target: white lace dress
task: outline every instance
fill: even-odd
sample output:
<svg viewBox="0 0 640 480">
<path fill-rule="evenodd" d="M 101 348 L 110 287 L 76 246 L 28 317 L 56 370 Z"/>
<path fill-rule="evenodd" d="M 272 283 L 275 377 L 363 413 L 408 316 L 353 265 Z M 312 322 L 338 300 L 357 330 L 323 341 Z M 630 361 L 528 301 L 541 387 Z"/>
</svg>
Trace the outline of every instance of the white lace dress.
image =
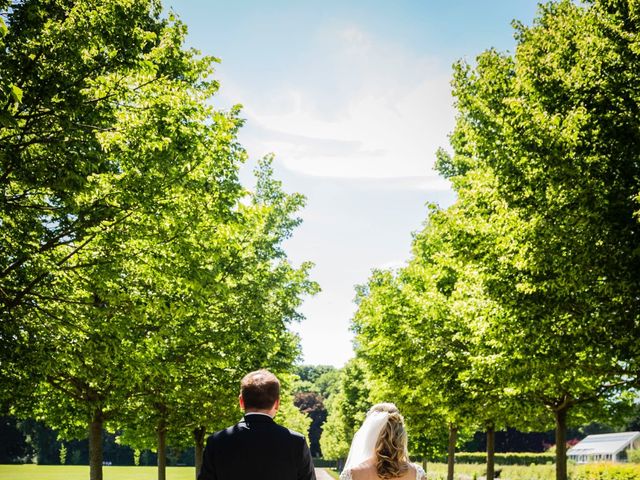
<svg viewBox="0 0 640 480">
<path fill-rule="evenodd" d="M 416 470 L 416 475 L 415 480 L 421 480 L 426 479 L 426 475 L 423 469 L 420 465 L 415 465 L 414 463 L 414 466 Z M 352 473 L 352 469 L 347 469 L 349 470 L 343 470 L 340 475 L 340 480 L 353 480 Z"/>
</svg>

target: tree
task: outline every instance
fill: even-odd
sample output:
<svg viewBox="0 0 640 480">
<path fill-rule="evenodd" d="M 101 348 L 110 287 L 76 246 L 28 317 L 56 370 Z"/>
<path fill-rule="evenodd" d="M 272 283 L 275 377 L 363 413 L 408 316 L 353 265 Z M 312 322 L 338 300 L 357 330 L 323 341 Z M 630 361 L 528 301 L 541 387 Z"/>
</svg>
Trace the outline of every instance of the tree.
<svg viewBox="0 0 640 480">
<path fill-rule="evenodd" d="M 9 31 L 0 61 L 16 78 L 24 95 L 5 126 L 2 180 L 8 184 L 3 208 L 3 249 L 6 253 L 2 282 L 3 331 L 3 345 L 18 346 L 2 360 L 3 377 L 37 385 L 40 403 L 34 414 L 60 429 L 62 435 L 77 437 L 89 424 L 91 478 L 101 478 L 103 422 L 116 418 L 119 408 L 134 390 L 143 364 L 136 362 L 136 347 L 147 333 L 144 324 L 132 327 L 132 319 L 141 318 L 144 285 L 134 283 L 130 265 L 136 262 L 141 270 L 158 247 L 171 241 L 180 218 L 165 224 L 191 182 L 210 186 L 220 212 L 232 207 L 241 190 L 237 180 L 237 166 L 243 155 L 233 139 L 239 123 L 234 110 L 228 114 L 217 113 L 204 103 L 218 87 L 210 78 L 212 60 L 182 48 L 186 28 L 181 23 L 161 20 L 156 2 L 121 2 L 113 0 L 94 8 L 86 2 L 22 2 L 9 9 Z"/>
<path fill-rule="evenodd" d="M 468 281 L 470 274 L 465 259 L 455 256 L 453 231 L 448 224 L 453 220 L 447 213 L 432 207 L 423 230 L 414 236 L 413 247 L 413 256 L 406 268 L 401 271 L 399 278 L 403 292 L 398 298 L 415 305 L 416 312 L 404 321 L 410 322 L 407 327 L 420 346 L 417 353 L 418 366 L 413 373 L 417 378 L 414 384 L 423 397 L 431 399 L 431 406 L 449 425 L 449 436 L 447 452 L 448 462 L 448 478 L 453 480 L 455 451 L 459 432 L 463 431 L 465 436 L 469 435 L 471 429 L 482 427 L 487 429 L 488 445 L 487 478 L 493 478 L 493 461 L 492 439 L 496 423 L 501 423 L 504 412 L 499 411 L 495 395 L 490 402 L 476 387 L 481 386 L 485 396 L 493 383 L 489 376 L 477 382 L 474 361 L 478 356 L 479 343 L 475 327 L 479 320 L 473 313 L 473 305 L 483 302 L 481 297 L 471 294 L 475 285 Z M 398 355 L 415 356 L 409 351 L 400 351 Z"/>
<path fill-rule="evenodd" d="M 470 368 L 470 335 L 468 326 L 463 320 L 452 315 L 449 298 L 456 284 L 456 265 L 451 262 L 445 232 L 437 228 L 443 224 L 434 220 L 437 216 L 434 212 L 425 231 L 414 240 L 414 257 L 406 268 L 396 273 L 387 271 L 374 271 L 366 287 L 360 288 L 358 298 L 359 305 L 352 325 L 356 332 L 357 354 L 363 359 L 374 378 L 379 379 L 383 394 L 397 404 L 413 428 L 432 438 L 440 438 L 445 424 L 449 431 L 448 451 L 449 479 L 453 478 L 454 455 L 459 433 L 466 432 L 476 415 L 468 386 L 461 381 L 462 374 Z M 414 449 L 420 448 L 421 457 L 427 456 L 424 438 L 412 442 Z M 381 396 L 377 388 L 374 396 Z"/>
<path fill-rule="evenodd" d="M 11 330 L 24 311 L 32 309 L 45 294 L 60 301 L 62 293 L 51 288 L 54 275 L 69 271 L 69 262 L 95 240 L 97 235 L 123 231 L 140 204 L 157 202 L 166 186 L 182 176 L 184 164 L 173 161 L 178 156 L 187 158 L 195 144 L 185 132 L 203 112 L 203 108 L 192 110 L 199 100 L 211 95 L 218 86 L 209 79 L 211 59 L 197 59 L 193 52 L 180 50 L 185 27 L 161 20 L 159 2 L 148 0 L 129 2 L 114 0 L 95 5 L 84 2 L 2 2 L 2 15 L 8 19 L 3 26 L 1 63 L 3 92 L 14 92 L 0 110 L 2 147 L 0 178 L 2 189 L 2 252 L 0 302 L 7 338 L 19 342 L 26 329 Z M 92 267 L 76 263 L 75 269 Z M 177 102 L 189 99 L 183 107 Z"/>
<path fill-rule="evenodd" d="M 115 173 L 114 166 L 97 152 L 102 152 L 99 135 L 115 124 L 117 98 L 110 99 L 96 88 L 95 82 L 102 78 L 125 76 L 139 63 L 162 27 L 154 13 L 138 2 L 127 16 L 117 14 L 123 2 L 105 2 L 99 8 L 87 11 L 86 5 L 65 8 L 62 3 L 45 6 L 38 2 L 4 2 L 0 4 L 2 17 L 0 62 L 2 73 L 0 85 L 4 99 L 0 111 L 0 149 L 0 183 L 2 187 L 0 249 L 0 295 L 2 375 L 13 392 L 20 387 L 30 388 L 30 379 L 37 375 L 40 355 L 31 336 L 37 325 L 30 324 L 20 308 L 27 300 L 36 303 L 29 295 L 48 283 L 50 271 L 58 271 L 91 237 L 87 230 L 98 227 L 113 228 L 126 218 L 126 205 L 119 208 L 99 193 L 95 179 Z M 101 29 L 103 18 L 113 22 L 114 29 Z M 92 54 L 100 42 L 104 48 L 104 55 Z M 94 32 L 92 45 L 85 42 L 87 32 Z"/>
<path fill-rule="evenodd" d="M 48 354 L 39 350 L 38 336 L 41 332 L 34 310 L 52 322 L 54 314 L 45 305 L 66 300 L 67 283 L 59 278 L 94 268 L 97 260 L 70 263 L 101 235 L 111 235 L 128 230 L 141 205 L 149 206 L 164 198 L 165 187 L 183 176 L 183 164 L 173 160 L 177 157 L 187 157 L 200 140 L 184 133 L 204 111 L 193 106 L 216 90 L 216 83 L 206 79 L 210 72 L 210 59 L 197 60 L 193 52 L 181 51 L 179 47 L 185 28 L 159 19 L 159 5 L 151 1 L 122 2 L 114 0 L 95 5 L 84 2 L 2 2 L 2 15 L 7 18 L 1 41 L 2 86 L 14 91 L 13 100 L 2 105 L 0 181 L 2 185 L 1 221 L 0 312 L 2 316 L 2 374 L 14 387 L 31 384 L 40 370 L 39 361 Z M 185 131 L 176 127 L 183 123 Z"/>
<path fill-rule="evenodd" d="M 294 397 L 294 404 L 301 412 L 309 417 L 311 421 L 309 429 L 309 446 L 312 456 L 317 457 L 322 457 L 319 443 L 322 431 L 322 426 L 327 418 L 327 411 L 324 405 L 323 399 L 321 395 L 315 392 L 297 392 Z"/>
<path fill-rule="evenodd" d="M 218 88 L 211 76 L 213 59 L 183 48 L 186 27 L 174 19 L 161 20 L 159 3 L 151 0 L 109 0 L 98 5 L 84 1 L 27 2 L 1 3 L 3 17 L 0 88 L 11 97 L 0 109 L 0 180 L 3 198 L 0 208 L 0 315 L 2 406 L 44 419 L 66 438 L 83 436 L 89 426 L 91 479 L 101 479 L 103 426 L 121 423 L 129 401 L 154 393 L 159 399 L 149 417 L 161 438 L 166 423 L 195 404 L 207 409 L 219 400 L 245 357 L 285 370 L 297 355 L 296 339 L 285 327 L 299 317 L 296 311 L 301 295 L 317 288 L 307 279 L 308 263 L 296 269 L 289 265 L 280 244 L 300 221 L 293 214 L 303 203 L 301 195 L 284 195 L 267 162 L 261 162 L 256 193 L 247 198 L 236 173 L 246 154 L 236 141 L 238 108 L 223 113 L 213 110 L 208 101 Z M 210 416 L 227 413 L 220 407 L 211 409 L 189 428 L 203 440 L 204 428 L 214 424 Z M 210 390 L 206 402 L 187 387 L 205 379 Z"/>
<path fill-rule="evenodd" d="M 637 16 L 631 2 L 595 1 L 582 6 L 563 1 L 543 5 L 533 27 L 517 26 L 517 48 L 514 56 L 488 51 L 481 55 L 473 68 L 461 63 L 457 67 L 453 86 L 459 113 L 452 139 L 453 157 L 441 155 L 440 170 L 452 178 L 467 219 L 459 233 L 473 237 L 464 253 L 483 269 L 485 292 L 496 302 L 502 314 L 488 318 L 486 333 L 504 363 L 509 385 L 521 397 L 545 405 L 556 419 L 557 479 L 566 480 L 566 435 L 567 413 L 599 415 L 602 409 L 619 401 L 630 381 L 637 379 L 638 291 L 638 222 L 633 212 L 637 211 L 638 174 L 637 83 L 631 80 L 637 71 Z"/>
<path fill-rule="evenodd" d="M 341 461 L 347 458 L 352 437 L 349 437 L 347 432 L 348 426 L 342 410 L 342 407 L 345 401 L 344 396 L 341 392 L 337 392 L 327 403 L 327 410 L 328 414 L 320 439 L 320 446 L 324 459 Z"/>
<path fill-rule="evenodd" d="M 299 408 L 295 406 L 293 396 L 286 392 L 281 399 L 281 404 L 277 418 L 278 423 L 290 429 L 303 434 L 308 434 L 312 421 L 312 419 L 299 410 Z"/>
<path fill-rule="evenodd" d="M 340 378 L 340 370 L 328 365 L 301 365 L 296 367 L 297 378 L 294 385 L 294 403 L 300 410 L 311 418 L 312 422 L 309 431 L 309 445 L 313 457 L 322 457 L 322 452 L 320 446 L 320 440 L 327 415 L 325 402 L 331 395 L 337 391 Z"/>
<path fill-rule="evenodd" d="M 362 363 L 359 359 L 351 359 L 341 370 L 339 387 L 338 391 L 331 396 L 327 403 L 328 416 L 320 439 L 320 445 L 324 458 L 341 461 L 347 457 L 351 441 L 355 433 L 364 420 L 366 413 L 372 404 L 369 398 L 370 392 L 368 379 Z"/>
<path fill-rule="evenodd" d="M 324 375 L 338 370 L 334 367 L 329 365 L 300 365 L 296 367 L 296 372 L 302 381 L 306 381 L 314 384 Z"/>
<path fill-rule="evenodd" d="M 315 381 L 314 386 L 322 396 L 325 399 L 329 399 L 332 395 L 338 391 L 340 378 L 340 371 L 335 368 L 327 371 L 320 375 Z"/>
<path fill-rule="evenodd" d="M 484 277 L 481 265 L 475 263 L 469 253 L 482 229 L 484 218 L 472 219 L 459 203 L 446 210 L 431 208 L 423 230 L 414 235 L 412 257 L 405 267 L 396 272 L 374 271 L 366 287 L 360 288 L 359 307 L 354 319 L 354 327 L 357 333 L 357 355 L 363 359 L 377 381 L 377 388 L 373 389 L 372 399 L 394 398 L 413 426 L 421 433 L 411 444 L 424 457 L 439 452 L 433 447 L 441 441 L 443 424 L 448 426 L 448 477 L 453 479 L 455 450 L 459 434 L 464 438 L 478 428 L 487 429 L 487 476 L 493 478 L 494 433 L 497 428 L 515 425 L 522 427 L 539 426 L 539 414 L 534 406 L 524 403 L 510 390 L 508 373 L 487 329 L 492 319 L 499 318 L 503 313 L 497 304 L 484 290 Z"/>
<path fill-rule="evenodd" d="M 155 266 L 147 274 L 142 270 L 131 276 L 142 279 L 151 297 L 144 301 L 147 333 L 141 344 L 140 358 L 144 364 L 135 396 L 130 407 L 134 419 L 125 419 L 122 427 L 125 431 L 124 440 L 139 448 L 151 448 L 156 436 L 161 479 L 164 475 L 167 434 L 177 447 L 196 441 L 196 471 L 200 469 L 206 431 L 221 429 L 236 413 L 237 386 L 247 370 L 268 367 L 277 372 L 289 371 L 298 353 L 298 340 L 287 329 L 288 324 L 298 318 L 296 311 L 303 294 L 315 292 L 316 286 L 307 279 L 308 265 L 304 264 L 298 269 L 291 268 L 279 246 L 297 223 L 293 218 L 303 199 L 298 195 L 287 195 L 281 192 L 280 184 L 272 178 L 270 158 L 259 163 L 257 191 L 226 220 L 218 218 L 206 205 L 217 207 L 204 190 L 196 190 L 184 203 L 186 210 L 175 212 L 170 218 L 180 218 L 180 238 L 165 245 L 145 267 Z M 191 218 L 189 211 L 197 211 L 198 218 Z M 127 431 L 130 420 L 135 427 Z"/>
</svg>

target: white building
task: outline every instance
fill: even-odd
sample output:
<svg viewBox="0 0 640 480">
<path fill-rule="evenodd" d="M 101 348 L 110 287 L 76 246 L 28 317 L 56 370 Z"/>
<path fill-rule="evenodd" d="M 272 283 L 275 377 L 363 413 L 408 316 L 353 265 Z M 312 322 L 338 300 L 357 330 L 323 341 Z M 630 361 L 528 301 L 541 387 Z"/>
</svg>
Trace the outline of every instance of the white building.
<svg viewBox="0 0 640 480">
<path fill-rule="evenodd" d="M 592 435 L 588 436 L 568 450 L 567 454 L 569 459 L 579 463 L 602 462 L 625 462 L 627 459 L 626 451 L 630 449 L 636 449 L 640 448 L 640 432 L 625 432 L 621 433 L 616 433 Z"/>
</svg>

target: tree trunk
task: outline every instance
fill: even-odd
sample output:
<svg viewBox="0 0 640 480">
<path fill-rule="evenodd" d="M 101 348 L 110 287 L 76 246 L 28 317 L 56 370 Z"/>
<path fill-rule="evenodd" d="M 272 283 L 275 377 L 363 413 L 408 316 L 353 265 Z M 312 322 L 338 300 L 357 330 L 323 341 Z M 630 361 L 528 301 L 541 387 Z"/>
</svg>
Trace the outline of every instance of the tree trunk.
<svg viewBox="0 0 640 480">
<path fill-rule="evenodd" d="M 204 443 L 206 431 L 205 427 L 200 427 L 195 429 L 193 433 L 195 442 L 195 468 L 196 480 L 199 474 L 202 465 L 203 459 Z"/>
<path fill-rule="evenodd" d="M 158 424 L 157 431 L 157 454 L 158 476 L 158 480 L 166 480 L 166 425 L 164 420 L 160 420 Z"/>
<path fill-rule="evenodd" d="M 447 480 L 453 480 L 454 478 L 455 451 L 457 438 L 457 427 L 451 423 L 449 426 L 448 457 Z"/>
<path fill-rule="evenodd" d="M 487 455 L 486 464 L 486 480 L 493 480 L 495 475 L 494 474 L 494 465 L 495 443 L 495 428 L 493 423 L 488 423 L 486 429 L 486 438 L 487 444 L 486 451 Z"/>
<path fill-rule="evenodd" d="M 567 452 L 566 448 L 567 432 L 567 424 L 566 420 L 568 407 L 562 407 L 559 409 L 554 411 L 556 426 L 555 438 L 556 442 L 556 480 L 567 480 Z"/>
<path fill-rule="evenodd" d="M 103 480 L 103 472 L 102 468 L 103 464 L 103 449 L 102 438 L 103 416 L 102 411 L 96 410 L 90 423 L 89 428 L 89 453 L 90 475 L 90 480 Z"/>
</svg>

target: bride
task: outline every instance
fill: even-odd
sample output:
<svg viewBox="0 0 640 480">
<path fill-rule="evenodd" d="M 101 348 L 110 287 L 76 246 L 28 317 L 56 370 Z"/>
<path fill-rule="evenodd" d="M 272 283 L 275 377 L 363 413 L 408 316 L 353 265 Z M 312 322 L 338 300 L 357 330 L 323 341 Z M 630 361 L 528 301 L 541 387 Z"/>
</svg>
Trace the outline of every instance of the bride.
<svg viewBox="0 0 640 480">
<path fill-rule="evenodd" d="M 426 478 L 424 470 L 409 461 L 407 446 L 407 435 L 404 424 L 404 419 L 395 405 L 391 403 L 380 403 L 373 406 L 368 412 L 364 422 L 354 436 L 348 457 L 344 468 L 340 476 L 340 480 L 371 480 L 386 479 L 419 480 Z"/>
</svg>

